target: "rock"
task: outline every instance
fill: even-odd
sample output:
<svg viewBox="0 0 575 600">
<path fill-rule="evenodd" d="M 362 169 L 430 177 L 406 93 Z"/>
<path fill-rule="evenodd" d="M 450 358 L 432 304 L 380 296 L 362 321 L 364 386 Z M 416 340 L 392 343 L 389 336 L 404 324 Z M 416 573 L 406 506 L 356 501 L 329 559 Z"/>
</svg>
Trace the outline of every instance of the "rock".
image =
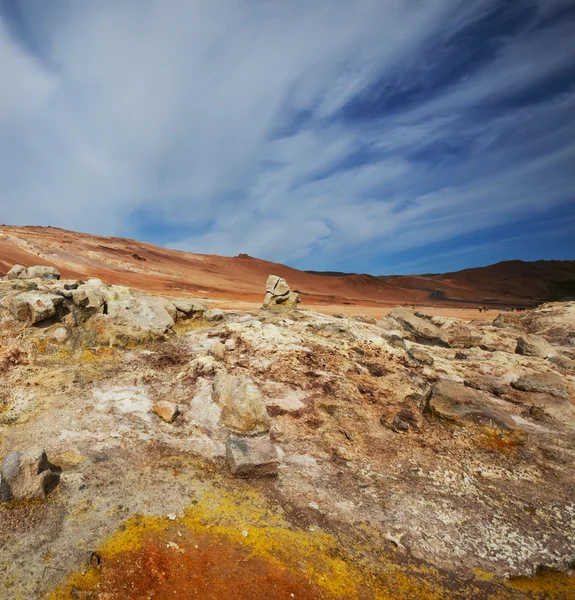
<svg viewBox="0 0 575 600">
<path fill-rule="evenodd" d="M 558 303 L 550 303 L 544 304 L 537 308 L 524 314 L 521 319 L 522 324 L 529 333 L 538 335 L 544 337 L 546 340 L 558 345 L 568 345 L 574 341 L 573 337 L 575 329 L 575 302 L 560 302 Z"/>
<path fill-rule="evenodd" d="M 89 280 L 89 282 L 79 286 L 75 289 L 71 290 L 72 299 L 75 305 L 87 312 L 86 317 L 90 316 L 95 313 L 103 313 L 104 311 L 105 298 L 104 285 L 100 280 Z"/>
<path fill-rule="evenodd" d="M 27 269 L 27 277 L 32 279 L 37 278 L 60 280 L 60 274 L 58 270 L 54 267 L 44 266 L 32 266 Z"/>
<path fill-rule="evenodd" d="M 62 344 L 66 342 L 72 337 L 72 333 L 69 327 L 63 326 L 59 326 L 52 329 L 48 332 L 47 337 L 57 343 Z"/>
<path fill-rule="evenodd" d="M 44 500 L 48 494 L 58 483 L 60 470 L 49 462 L 45 451 L 37 448 L 33 448 L 28 450 L 12 452 L 5 456 L 0 467 L 0 501 L 7 501 L 12 500 L 17 501 Z"/>
<path fill-rule="evenodd" d="M 458 382 L 446 380 L 442 380 L 434 385 L 428 396 L 426 410 L 429 414 L 455 423 L 459 425 L 471 425 L 494 426 L 505 429 L 515 429 L 515 423 L 511 417 L 493 403 L 485 392 L 480 391 L 469 388 Z"/>
<path fill-rule="evenodd" d="M 522 330 L 524 329 L 524 327 L 520 317 L 517 313 L 506 312 L 502 312 L 497 316 L 493 322 L 494 327 L 517 329 Z"/>
<path fill-rule="evenodd" d="M 156 335 L 165 333 L 172 328 L 175 323 L 175 307 L 165 299 L 153 296 L 135 296 L 122 293 L 118 299 L 110 298 L 107 304 L 107 317 L 114 324 L 141 332 L 148 332 Z"/>
<path fill-rule="evenodd" d="M 209 351 L 210 355 L 219 360 L 224 360 L 226 352 L 226 347 L 220 341 L 215 341 L 212 345 Z"/>
<path fill-rule="evenodd" d="M 21 278 L 25 278 L 27 273 L 27 268 L 21 265 L 17 264 L 10 269 L 6 275 L 6 279 L 11 280 Z"/>
<path fill-rule="evenodd" d="M 468 356 L 466 353 L 460 352 L 456 352 L 454 358 L 454 360 L 467 360 Z"/>
<path fill-rule="evenodd" d="M 32 324 L 38 323 L 56 315 L 58 309 L 65 300 L 59 295 L 42 292 L 23 292 L 8 299 L 7 306 L 16 319 Z"/>
<path fill-rule="evenodd" d="M 448 342 L 452 347 L 469 348 L 476 347 L 481 343 L 482 339 L 481 333 L 462 321 L 454 319 L 447 319 L 445 323 L 441 326 L 442 331 L 444 331 L 447 337 Z"/>
<path fill-rule="evenodd" d="M 235 350 L 237 346 L 236 340 L 234 338 L 231 338 L 227 339 L 224 345 L 227 351 L 231 351 L 230 352 Z"/>
<path fill-rule="evenodd" d="M 270 428 L 270 420 L 262 392 L 252 380 L 246 377 L 230 375 L 223 370 L 216 375 L 213 386 L 213 399 L 216 404 L 221 407 L 221 424 L 232 432 L 247 435 L 255 435 L 268 432 Z"/>
<path fill-rule="evenodd" d="M 221 364 L 216 361 L 213 356 L 201 356 L 189 362 L 189 372 L 193 380 L 199 377 L 206 377 L 213 376 L 223 368 Z"/>
<path fill-rule="evenodd" d="M 397 432 L 420 431 L 422 420 L 421 412 L 417 406 L 413 406 L 393 404 L 385 407 L 380 419 L 380 423 L 393 431 Z"/>
<path fill-rule="evenodd" d="M 411 347 L 406 353 L 414 360 L 425 365 L 430 366 L 434 365 L 434 360 L 432 356 L 420 349 L 415 347 Z"/>
<path fill-rule="evenodd" d="M 547 394 L 565 399 L 569 398 L 570 389 L 562 377 L 554 373 L 532 373 L 521 376 L 510 384 L 515 389 L 521 391 Z"/>
<path fill-rule="evenodd" d="M 266 293 L 263 304 L 263 308 L 274 308 L 291 309 L 296 308 L 299 301 L 299 296 L 297 293 L 291 292 L 287 283 L 284 279 L 274 275 L 270 275 L 266 282 Z"/>
<path fill-rule="evenodd" d="M 226 445 L 226 461 L 233 475 L 237 477 L 247 478 L 254 477 L 256 478 L 277 476 L 279 462 L 276 448 L 272 445 L 269 436 L 247 437 L 249 438 L 233 435 L 229 435 Z"/>
<path fill-rule="evenodd" d="M 526 335 L 519 337 L 517 341 L 516 354 L 546 358 L 551 357 L 556 355 L 556 352 L 552 346 L 542 337 L 530 334 L 526 334 Z"/>
<path fill-rule="evenodd" d="M 204 318 L 209 321 L 218 321 L 223 320 L 224 316 L 224 312 L 220 309 L 216 308 L 213 308 L 208 310 L 204 312 Z"/>
<path fill-rule="evenodd" d="M 159 401 L 152 406 L 151 410 L 162 419 L 168 423 L 172 423 L 176 418 L 180 412 L 177 404 L 172 402 L 166 401 Z"/>
<path fill-rule="evenodd" d="M 549 362 L 550 362 L 557 366 L 560 370 L 565 371 L 575 371 L 575 360 L 569 358 L 557 356 L 553 356 L 549 358 Z"/>
<path fill-rule="evenodd" d="M 396 308 L 387 315 L 399 323 L 402 328 L 410 333 L 418 343 L 437 345 L 445 347 L 450 346 L 446 332 L 442 330 L 426 318 L 423 318 L 417 315 L 411 310 L 403 308 Z"/>
<path fill-rule="evenodd" d="M 200 317 L 208 310 L 207 305 L 199 300 L 188 298 L 176 298 L 171 301 L 175 308 L 183 314 L 185 318 L 195 318 Z"/>
<path fill-rule="evenodd" d="M 464 384 L 468 387 L 478 390 L 483 390 L 494 394 L 500 396 L 508 392 L 509 386 L 503 379 L 488 375 L 476 374 L 477 375 L 472 375 L 465 379 Z"/>
</svg>

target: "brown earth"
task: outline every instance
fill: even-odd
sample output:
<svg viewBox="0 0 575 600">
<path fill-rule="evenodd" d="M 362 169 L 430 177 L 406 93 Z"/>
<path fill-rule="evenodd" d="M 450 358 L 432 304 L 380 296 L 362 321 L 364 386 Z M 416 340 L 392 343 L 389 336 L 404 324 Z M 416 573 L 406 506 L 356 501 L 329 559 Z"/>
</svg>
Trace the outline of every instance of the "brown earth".
<svg viewBox="0 0 575 600">
<path fill-rule="evenodd" d="M 263 284 L 270 273 L 286 278 L 292 289 L 301 291 L 303 305 L 313 305 L 322 312 L 364 313 L 383 316 L 382 308 L 404 304 L 447 308 L 457 310 L 487 305 L 495 309 L 507 306 L 533 306 L 553 296 L 568 294 L 575 280 L 575 261 L 540 261 L 533 263 L 514 261 L 442 275 L 377 277 L 369 275 L 330 275 L 304 272 L 287 266 L 242 255 L 230 257 L 182 252 L 128 239 L 96 236 L 49 227 L 17 227 L 2 225 L 0 229 L 0 274 L 4 274 L 16 263 L 26 266 L 44 264 L 57 267 L 64 277 L 75 278 L 99 277 L 106 282 L 125 285 L 151 292 L 173 296 L 195 296 L 226 301 L 227 307 L 238 307 L 244 303 L 260 304 L 263 297 Z"/>
</svg>

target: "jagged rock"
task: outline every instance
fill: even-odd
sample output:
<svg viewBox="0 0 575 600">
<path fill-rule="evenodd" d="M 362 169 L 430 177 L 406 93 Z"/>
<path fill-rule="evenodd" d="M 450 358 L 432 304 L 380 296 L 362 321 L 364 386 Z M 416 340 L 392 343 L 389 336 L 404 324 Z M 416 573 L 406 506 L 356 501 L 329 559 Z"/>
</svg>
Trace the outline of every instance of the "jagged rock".
<svg viewBox="0 0 575 600">
<path fill-rule="evenodd" d="M 444 331 L 451 346 L 463 348 L 470 348 L 478 346 L 482 340 L 482 336 L 480 332 L 461 321 L 453 319 L 446 319 L 446 321 L 440 328 Z"/>
<path fill-rule="evenodd" d="M 246 377 L 230 375 L 223 370 L 216 375 L 213 386 L 213 401 L 221 407 L 221 424 L 232 432 L 247 435 L 255 435 L 268 432 L 270 428 L 270 420 L 262 392 L 252 380 Z"/>
<path fill-rule="evenodd" d="M 219 372 L 223 368 L 222 365 L 211 356 L 200 356 L 189 363 L 189 374 L 194 380 L 200 377 L 207 377 L 212 376 Z"/>
<path fill-rule="evenodd" d="M 20 278 L 25 277 L 27 273 L 27 268 L 21 265 L 17 264 L 10 269 L 6 275 L 6 279 L 11 280 Z"/>
<path fill-rule="evenodd" d="M 77 287 L 76 289 L 71 290 L 72 299 L 75 305 L 87 312 L 86 316 L 96 313 L 104 313 L 105 295 L 104 283 L 98 279 L 91 279 L 86 283 Z"/>
<path fill-rule="evenodd" d="M 547 358 L 556 355 L 556 352 L 552 346 L 542 337 L 530 334 L 527 334 L 518 338 L 515 352 L 520 355 L 541 357 L 542 358 Z"/>
<path fill-rule="evenodd" d="M 291 292 L 287 283 L 284 279 L 274 275 L 270 275 L 266 282 L 266 294 L 264 299 L 263 308 L 276 308 L 289 309 L 296 308 L 299 301 L 299 296 L 297 293 Z"/>
<path fill-rule="evenodd" d="M 418 343 L 437 345 L 445 347 L 450 346 L 446 332 L 442 330 L 427 319 L 417 315 L 411 310 L 404 308 L 397 308 L 390 312 L 388 316 L 394 319 L 402 328 L 410 333 Z"/>
<path fill-rule="evenodd" d="M 12 452 L 5 456 L 0 467 L 0 501 L 7 501 L 11 500 L 18 501 L 41 500 L 45 499 L 47 495 L 58 483 L 60 470 L 49 462 L 45 451 L 37 448 L 33 448 L 28 450 Z"/>
<path fill-rule="evenodd" d="M 226 347 L 220 341 L 215 341 L 210 348 L 209 353 L 215 358 L 219 360 L 223 360 L 225 356 L 226 352 Z"/>
<path fill-rule="evenodd" d="M 411 347 L 406 353 L 414 360 L 425 365 L 430 366 L 434 365 L 434 360 L 432 356 L 420 349 L 415 347 Z"/>
<path fill-rule="evenodd" d="M 7 306 L 15 318 L 21 321 L 31 324 L 35 324 L 55 316 L 64 299 L 59 295 L 43 292 L 23 292 L 7 299 Z"/>
<path fill-rule="evenodd" d="M 428 396 L 426 411 L 434 416 L 448 420 L 460 425 L 472 425 L 495 426 L 505 429 L 515 429 L 515 423 L 511 417 L 492 402 L 486 393 L 469 388 L 458 382 L 447 380 L 442 380 L 434 385 Z"/>
<path fill-rule="evenodd" d="M 206 304 L 197 299 L 185 298 L 177 298 L 172 300 L 172 303 L 178 311 L 182 313 L 185 318 L 195 318 L 200 317 L 208 310 Z"/>
<path fill-rule="evenodd" d="M 226 461 L 233 475 L 237 477 L 248 478 L 252 477 L 256 478 L 277 476 L 279 462 L 276 448 L 272 445 L 269 436 L 247 437 L 242 437 L 234 435 L 229 435 L 226 445 Z"/>
<path fill-rule="evenodd" d="M 152 406 L 151 410 L 163 420 L 168 423 L 172 423 L 176 418 L 180 412 L 177 404 L 172 402 L 166 401 L 159 401 Z"/>
<path fill-rule="evenodd" d="M 136 296 L 132 295 L 118 299 L 111 299 L 107 304 L 107 317 L 113 324 L 123 326 L 132 330 L 154 334 L 163 334 L 173 327 L 176 308 L 165 299 L 153 296 Z"/>
<path fill-rule="evenodd" d="M 532 373 L 521 376 L 510 384 L 515 389 L 521 391 L 547 394 L 565 399 L 569 398 L 570 388 L 563 378 L 557 374 L 553 373 Z"/>
<path fill-rule="evenodd" d="M 27 269 L 27 277 L 31 279 L 38 278 L 52 279 L 59 280 L 60 278 L 60 274 L 58 270 L 54 267 L 44 266 L 32 266 Z"/>
<path fill-rule="evenodd" d="M 385 407 L 380 418 L 380 423 L 386 427 L 396 432 L 418 431 L 421 429 L 422 417 L 420 409 L 416 406 L 413 406 L 393 404 Z"/>
<path fill-rule="evenodd" d="M 523 330 L 524 328 L 523 324 L 520 317 L 518 313 L 504 312 L 500 312 L 493 322 L 493 326 L 501 328 L 509 328 Z"/>
<path fill-rule="evenodd" d="M 220 309 L 216 308 L 213 308 L 208 310 L 204 312 L 204 318 L 209 321 L 218 321 L 223 320 L 224 316 L 224 312 Z"/>
<path fill-rule="evenodd" d="M 509 386 L 503 379 L 488 375 L 476 374 L 468 377 L 463 381 L 465 386 L 478 390 L 483 390 L 499 396 L 504 394 L 509 390 Z"/>
<path fill-rule="evenodd" d="M 555 344 L 568 346 L 574 340 L 575 324 L 575 302 L 566 302 L 562 303 L 550 303 L 544 304 L 534 310 L 525 313 L 522 317 L 522 322 L 529 333 L 538 335 Z"/>
</svg>

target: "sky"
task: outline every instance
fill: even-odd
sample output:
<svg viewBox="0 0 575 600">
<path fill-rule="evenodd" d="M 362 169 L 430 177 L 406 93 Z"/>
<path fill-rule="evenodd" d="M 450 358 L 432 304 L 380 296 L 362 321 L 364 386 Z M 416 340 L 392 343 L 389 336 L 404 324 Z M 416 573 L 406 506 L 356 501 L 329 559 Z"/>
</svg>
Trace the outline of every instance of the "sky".
<svg viewBox="0 0 575 600">
<path fill-rule="evenodd" d="M 304 269 L 386 274 L 444 272 L 506 260 L 575 259 L 575 2 L 567 0 L 0 0 L 0 222 L 15 225 L 48 225 L 97 234 L 128 237 L 186 251 L 230 255 L 242 253 Z"/>
</svg>

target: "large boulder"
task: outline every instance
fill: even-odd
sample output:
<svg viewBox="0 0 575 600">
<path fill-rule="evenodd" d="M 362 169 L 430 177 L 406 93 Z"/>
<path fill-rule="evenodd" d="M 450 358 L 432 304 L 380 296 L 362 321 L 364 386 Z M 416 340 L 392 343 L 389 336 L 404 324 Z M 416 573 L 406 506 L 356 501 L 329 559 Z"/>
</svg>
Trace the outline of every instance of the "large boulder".
<svg viewBox="0 0 575 600">
<path fill-rule="evenodd" d="M 419 343 L 449 347 L 450 345 L 447 333 L 432 323 L 428 318 L 418 315 L 412 310 L 404 308 L 396 308 L 390 312 L 388 316 L 394 319 L 400 326 L 404 330 L 411 334 L 415 341 Z"/>
<path fill-rule="evenodd" d="M 31 279 L 38 278 L 52 279 L 59 280 L 60 278 L 60 274 L 58 270 L 54 267 L 44 266 L 33 266 L 27 268 L 27 277 Z"/>
<path fill-rule="evenodd" d="M 263 395 L 259 388 L 250 378 L 231 375 L 222 370 L 216 375 L 213 385 L 213 400 L 221 409 L 220 421 L 228 430 L 238 434 L 255 435 L 268 432 L 270 428 L 270 420 Z"/>
<path fill-rule="evenodd" d="M 461 383 L 448 380 L 442 380 L 434 385 L 428 396 L 426 410 L 429 414 L 455 423 L 459 425 L 470 425 L 495 426 L 504 429 L 515 429 L 515 423 L 511 417 L 494 403 L 487 393 L 467 387 Z"/>
<path fill-rule="evenodd" d="M 22 266 L 23 265 L 16 264 L 9 270 L 6 276 L 6 279 L 13 280 L 21 278 L 25 278 L 27 271 L 26 267 Z"/>
<path fill-rule="evenodd" d="M 108 301 L 106 309 L 108 320 L 115 325 L 141 332 L 153 334 L 163 334 L 173 327 L 175 322 L 176 308 L 168 301 L 162 298 L 154 296 L 136 296 L 132 294 L 123 293 L 115 298 L 108 296 Z"/>
<path fill-rule="evenodd" d="M 518 338 L 515 352 L 521 355 L 538 357 L 543 358 L 548 358 L 556 355 L 557 354 L 553 347 L 542 337 L 531 334 L 526 334 Z"/>
<path fill-rule="evenodd" d="M 299 296 L 297 293 L 291 292 L 286 280 L 274 275 L 270 275 L 266 282 L 266 293 L 263 304 L 263 308 L 279 308 L 292 309 L 296 307 L 299 302 Z"/>
<path fill-rule="evenodd" d="M 72 300 L 76 306 L 86 313 L 86 318 L 96 313 L 104 313 L 106 287 L 100 279 L 91 279 L 86 283 L 81 285 L 71 291 Z"/>
<path fill-rule="evenodd" d="M 524 375 L 512 382 L 510 386 L 519 391 L 541 393 L 562 398 L 567 399 L 572 391 L 571 386 L 567 383 L 563 377 L 555 373 L 545 372 L 547 373 L 532 373 Z"/>
<path fill-rule="evenodd" d="M 45 499 L 47 495 L 58 483 L 60 470 L 49 462 L 45 450 L 33 448 L 28 450 L 12 452 L 5 456 L 0 467 L 0 501 L 18 501 L 41 500 Z"/>
<path fill-rule="evenodd" d="M 56 315 L 60 306 L 64 303 L 64 298 L 61 296 L 44 292 L 39 292 L 32 291 L 21 293 L 11 297 L 7 298 L 6 305 L 15 318 L 21 321 L 31 324 L 35 324 L 43 321 Z"/>
<path fill-rule="evenodd" d="M 278 463 L 279 465 L 277 450 L 272 444 L 268 435 L 255 437 L 245 437 L 237 436 L 232 434 L 228 437 L 226 445 L 226 461 L 233 475 L 244 478 L 257 477 L 257 478 L 278 476 Z"/>
<path fill-rule="evenodd" d="M 171 301 L 179 313 L 186 319 L 200 317 L 208 310 L 206 304 L 200 300 L 189 298 L 176 298 Z"/>
</svg>

